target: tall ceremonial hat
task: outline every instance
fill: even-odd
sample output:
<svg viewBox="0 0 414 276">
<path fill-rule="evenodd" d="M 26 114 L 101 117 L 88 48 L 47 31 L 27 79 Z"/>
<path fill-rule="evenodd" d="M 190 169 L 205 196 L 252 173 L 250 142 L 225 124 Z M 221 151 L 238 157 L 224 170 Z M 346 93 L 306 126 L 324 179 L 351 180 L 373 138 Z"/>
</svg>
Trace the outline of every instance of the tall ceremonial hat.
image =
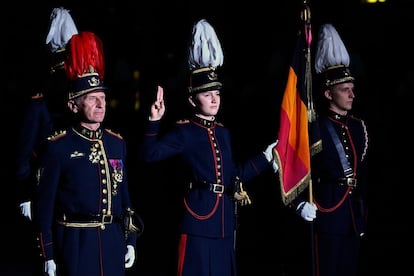
<svg viewBox="0 0 414 276">
<path fill-rule="evenodd" d="M 315 71 L 320 76 L 325 88 L 327 88 L 337 84 L 348 82 L 353 82 L 354 78 L 351 73 L 349 68 L 350 58 L 346 48 L 335 27 L 331 24 L 325 24 L 320 27 L 318 35 L 318 40 L 315 58 Z"/>
<path fill-rule="evenodd" d="M 101 40 L 95 33 L 84 31 L 72 36 L 68 44 L 68 50 L 65 63 L 66 74 L 70 82 L 69 93 L 69 99 L 73 99 L 91 92 L 102 91 L 106 92 L 107 88 L 104 84 L 105 63 L 103 49 L 103 45 Z"/>
<path fill-rule="evenodd" d="M 73 35 L 78 33 L 77 28 L 68 10 L 62 7 L 57 7 L 52 10 L 50 17 L 50 28 L 46 38 L 46 43 L 51 53 L 50 70 L 52 74 L 59 69 L 64 69 L 64 62 L 66 54 L 66 46 L 68 42 Z"/>
<path fill-rule="evenodd" d="M 190 95 L 206 91 L 220 89 L 222 88 L 222 83 L 218 76 L 218 68 L 222 66 L 224 57 L 220 42 L 213 27 L 204 19 L 200 19 L 193 27 L 192 32 L 192 38 L 188 53 L 188 63 L 190 71 L 189 91 Z"/>
</svg>

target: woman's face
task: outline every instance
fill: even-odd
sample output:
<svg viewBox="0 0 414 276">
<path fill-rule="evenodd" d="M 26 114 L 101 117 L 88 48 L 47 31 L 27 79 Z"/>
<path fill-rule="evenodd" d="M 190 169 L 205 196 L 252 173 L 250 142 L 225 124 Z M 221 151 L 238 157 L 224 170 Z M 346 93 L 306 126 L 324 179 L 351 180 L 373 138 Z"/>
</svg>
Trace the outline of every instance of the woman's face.
<svg viewBox="0 0 414 276">
<path fill-rule="evenodd" d="M 190 102 L 193 106 L 197 108 L 197 112 L 205 116 L 216 116 L 219 110 L 221 101 L 220 91 L 218 90 L 210 90 L 212 91 L 207 91 L 199 93 L 196 94 L 190 97 Z"/>
</svg>

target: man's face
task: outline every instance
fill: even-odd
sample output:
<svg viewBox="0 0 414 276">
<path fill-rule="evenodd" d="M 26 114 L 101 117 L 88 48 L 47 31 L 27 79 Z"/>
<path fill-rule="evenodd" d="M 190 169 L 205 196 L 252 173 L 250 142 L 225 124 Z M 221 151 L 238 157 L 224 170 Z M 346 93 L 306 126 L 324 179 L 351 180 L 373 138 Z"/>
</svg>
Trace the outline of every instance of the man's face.
<svg viewBox="0 0 414 276">
<path fill-rule="evenodd" d="M 90 123 L 100 123 L 104 120 L 105 116 L 106 108 L 106 96 L 104 92 L 97 91 L 99 92 L 92 92 L 82 96 L 76 100 L 76 103 L 78 108 L 78 112 L 82 114 L 85 122 Z"/>
<path fill-rule="evenodd" d="M 354 92 L 354 84 L 351 82 L 346 82 L 348 83 L 343 83 L 335 85 L 331 88 L 330 89 L 325 91 L 325 95 L 328 99 L 330 102 L 330 108 L 334 111 L 340 114 L 344 112 L 350 111 L 352 109 L 353 101 L 355 97 Z"/>
</svg>

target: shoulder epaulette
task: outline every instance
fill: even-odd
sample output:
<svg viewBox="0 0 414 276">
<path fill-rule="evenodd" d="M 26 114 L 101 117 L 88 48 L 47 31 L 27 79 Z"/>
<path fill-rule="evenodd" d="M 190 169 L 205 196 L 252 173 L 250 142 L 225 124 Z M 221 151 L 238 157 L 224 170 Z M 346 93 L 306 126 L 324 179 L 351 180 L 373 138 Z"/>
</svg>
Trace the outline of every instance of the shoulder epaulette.
<svg viewBox="0 0 414 276">
<path fill-rule="evenodd" d="M 350 115 L 349 117 L 353 119 L 358 121 L 362 121 L 362 119 L 354 116 L 355 115 Z"/>
<path fill-rule="evenodd" d="M 47 138 L 50 141 L 54 141 L 58 140 L 63 137 L 67 134 L 66 130 L 60 130 L 62 131 L 57 131 L 53 134 Z"/>
<path fill-rule="evenodd" d="M 123 138 L 120 134 L 113 131 L 109 129 L 105 129 L 108 133 L 119 138 L 119 139 L 123 139 Z"/>
<path fill-rule="evenodd" d="M 186 124 L 190 122 L 188 119 L 182 119 L 184 120 L 180 120 L 175 123 L 179 124 Z"/>
<path fill-rule="evenodd" d="M 41 92 L 40 92 L 36 93 L 36 94 L 31 96 L 31 99 L 39 99 L 44 97 L 44 94 Z"/>
</svg>

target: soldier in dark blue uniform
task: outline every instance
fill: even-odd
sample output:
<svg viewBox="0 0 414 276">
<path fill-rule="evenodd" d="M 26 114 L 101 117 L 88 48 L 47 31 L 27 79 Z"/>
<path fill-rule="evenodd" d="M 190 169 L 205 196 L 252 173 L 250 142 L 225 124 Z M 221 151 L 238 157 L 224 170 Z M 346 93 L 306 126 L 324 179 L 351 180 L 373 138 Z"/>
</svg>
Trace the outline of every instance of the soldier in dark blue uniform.
<svg viewBox="0 0 414 276">
<path fill-rule="evenodd" d="M 66 74 L 64 70 L 64 61 L 66 54 L 66 45 L 71 36 L 78 32 L 68 10 L 62 7 L 52 9 L 51 17 L 50 30 L 46 40 L 46 44 L 50 51 L 49 60 L 49 64 L 45 79 L 34 95 L 33 94 L 27 104 L 26 112 L 22 120 L 19 137 L 18 144 L 16 176 L 17 178 L 17 196 L 22 215 L 30 219 L 32 215 L 31 209 L 31 205 L 33 198 L 33 193 L 36 183 L 35 175 L 39 158 L 41 154 L 47 137 L 57 130 L 67 126 L 69 124 L 66 104 L 68 84 Z"/>
<path fill-rule="evenodd" d="M 190 118 L 176 123 L 175 128 L 161 137 L 159 133 L 160 123 L 165 111 L 163 92 L 163 88 L 158 87 L 157 98 L 152 105 L 143 145 L 143 152 L 145 161 L 150 162 L 158 161 L 174 156 L 179 156 L 184 166 L 184 170 L 188 172 L 188 182 L 183 184 L 187 188 L 182 200 L 183 215 L 180 227 L 180 239 L 178 249 L 178 258 L 177 275 L 220 276 L 237 276 L 234 244 L 235 240 L 234 232 L 236 227 L 235 216 L 235 203 L 238 199 L 241 204 L 249 204 L 248 194 L 243 190 L 242 183 L 251 179 L 274 165 L 272 153 L 275 143 L 271 144 L 264 153 L 259 153 L 244 164 L 238 165 L 234 161 L 229 130 L 216 120 L 216 116 L 220 109 L 222 85 L 217 75 L 216 67 L 221 65 L 222 55 L 220 45 L 213 29 L 205 20 L 201 20 L 194 27 L 193 31 L 194 37 L 189 62 L 192 67 L 189 102 L 194 111 L 194 115 Z M 211 48 L 214 55 L 203 52 Z M 204 39 L 210 43 L 208 48 L 204 43 Z M 200 62 L 204 57 L 208 60 Z"/>
<path fill-rule="evenodd" d="M 45 271 L 49 276 L 57 272 L 60 275 L 125 275 L 125 269 L 133 265 L 135 257 L 135 247 L 137 235 L 133 225 L 124 225 L 124 220 L 133 212 L 129 195 L 126 167 L 126 143 L 120 135 L 102 127 L 106 109 L 106 88 L 103 83 L 104 64 L 101 40 L 92 33 L 82 32 L 73 36 L 69 43 L 69 54 L 65 64 L 71 83 L 68 106 L 75 116 L 75 124 L 59 134 L 50 137 L 46 152 L 42 157 L 35 203 L 35 224 L 38 231 L 39 244 L 45 263 Z"/>
<path fill-rule="evenodd" d="M 358 271 L 361 239 L 366 231 L 367 209 L 368 169 L 367 161 L 368 139 L 367 129 L 364 121 L 353 116 L 351 112 L 354 99 L 354 79 L 348 67 L 349 63 L 349 57 L 345 47 L 335 29 L 331 24 L 321 25 L 315 64 L 316 71 L 319 75 L 322 87 L 323 97 L 327 106 L 321 112 L 319 119 L 320 135 L 322 143 L 322 151 L 312 158 L 313 204 L 303 201 L 297 206 L 297 211 L 305 220 L 314 221 L 315 276 L 356 276 Z"/>
<path fill-rule="evenodd" d="M 68 84 L 66 75 L 64 70 L 65 48 L 68 41 L 73 34 L 77 33 L 77 29 L 70 15 L 68 10 L 61 7 L 53 9 L 51 16 L 50 29 L 46 41 L 45 50 L 46 54 L 39 57 L 47 62 L 40 62 L 39 70 L 41 77 L 37 76 L 35 83 L 30 85 L 35 87 L 35 94 L 30 97 L 26 103 L 24 115 L 21 119 L 20 131 L 17 143 L 16 166 L 16 194 L 18 207 L 22 216 L 20 228 L 24 230 L 24 237 L 19 241 L 24 244 L 25 248 L 29 246 L 30 250 L 24 251 L 31 254 L 30 260 L 33 264 L 33 275 L 43 275 L 43 263 L 37 251 L 32 226 L 32 211 L 33 195 L 36 185 L 36 173 L 47 137 L 56 131 L 69 125 L 69 118 L 66 105 Z M 47 67 L 42 65 L 46 63 Z"/>
</svg>

